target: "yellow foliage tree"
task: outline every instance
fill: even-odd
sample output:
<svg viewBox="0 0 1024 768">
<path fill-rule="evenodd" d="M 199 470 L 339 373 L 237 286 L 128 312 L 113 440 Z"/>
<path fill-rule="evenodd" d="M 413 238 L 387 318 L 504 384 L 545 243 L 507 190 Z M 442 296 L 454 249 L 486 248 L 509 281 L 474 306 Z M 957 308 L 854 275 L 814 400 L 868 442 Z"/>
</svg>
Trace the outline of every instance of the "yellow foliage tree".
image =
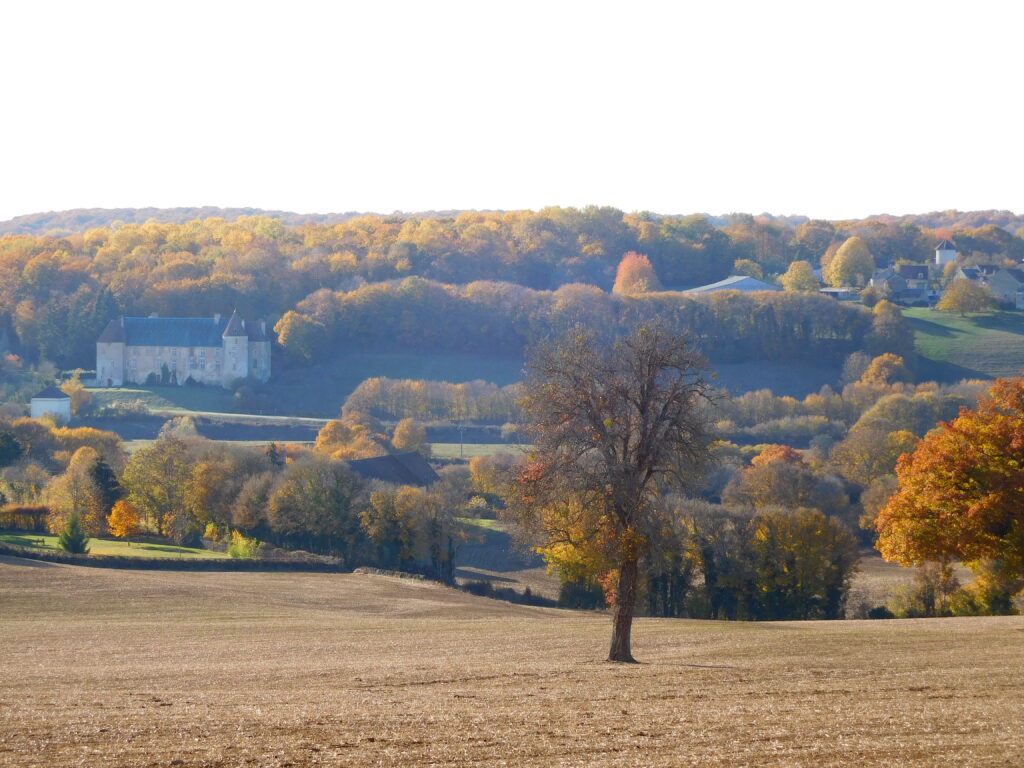
<svg viewBox="0 0 1024 768">
<path fill-rule="evenodd" d="M 869 364 L 859 379 L 861 383 L 874 386 L 887 386 L 895 382 L 902 382 L 909 381 L 911 377 L 909 370 L 905 366 L 903 358 L 891 353 L 886 353 L 874 358 Z"/>
<path fill-rule="evenodd" d="M 120 500 L 115 503 L 107 520 L 108 527 L 111 534 L 118 538 L 125 538 L 140 533 L 141 517 L 137 508 L 126 500 Z"/>
<path fill-rule="evenodd" d="M 829 284 L 836 287 L 864 286 L 873 275 L 875 268 L 874 260 L 867 246 L 861 238 L 855 236 L 847 239 L 838 250 L 830 261 L 824 271 L 824 277 Z"/>
<path fill-rule="evenodd" d="M 392 444 L 395 450 L 400 452 L 413 451 L 418 452 L 425 457 L 429 457 L 431 453 L 431 447 L 428 441 L 425 426 L 410 417 L 399 421 L 395 428 L 392 439 Z"/>
<path fill-rule="evenodd" d="M 785 290 L 793 292 L 816 292 L 819 288 L 819 282 L 814 273 L 812 265 L 806 261 L 794 261 L 789 266 L 786 272 L 780 276 L 779 280 Z"/>
<path fill-rule="evenodd" d="M 86 391 L 84 386 L 81 381 L 81 368 L 74 371 L 72 377 L 61 384 L 61 390 L 70 397 L 71 401 L 70 406 L 72 415 L 79 415 L 83 413 L 87 410 L 92 401 L 92 397 L 90 393 Z"/>
<path fill-rule="evenodd" d="M 958 279 L 949 284 L 937 306 L 939 310 L 950 312 L 957 312 L 962 318 L 967 312 L 983 312 L 991 309 L 993 301 L 993 295 L 987 287 L 966 279 Z"/>
</svg>

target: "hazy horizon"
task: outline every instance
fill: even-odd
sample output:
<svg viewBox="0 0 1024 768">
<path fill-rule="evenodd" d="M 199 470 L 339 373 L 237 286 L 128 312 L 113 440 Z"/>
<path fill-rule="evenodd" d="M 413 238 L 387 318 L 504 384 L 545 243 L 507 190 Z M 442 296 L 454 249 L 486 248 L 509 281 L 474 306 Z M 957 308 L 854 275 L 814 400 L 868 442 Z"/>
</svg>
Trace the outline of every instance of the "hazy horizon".
<svg viewBox="0 0 1024 768">
<path fill-rule="evenodd" d="M 197 201 L 289 212 L 511 210 L 608 205 L 625 211 L 770 213 L 836 220 L 910 212 L 994 210 L 1024 211 L 1016 106 L 1017 32 L 1024 8 L 999 4 L 862 4 L 853 8 L 806 2 L 687 5 L 643 1 L 626 8 L 613 3 L 395 3 L 325 7 L 300 0 L 284 9 L 272 4 L 131 3 L 16 5 L 7 11 L 8 28 L 18 30 L 0 52 L 0 65 L 13 74 L 5 89 L 8 118 L 0 129 L 0 219 L 79 208 L 193 207 Z"/>
</svg>

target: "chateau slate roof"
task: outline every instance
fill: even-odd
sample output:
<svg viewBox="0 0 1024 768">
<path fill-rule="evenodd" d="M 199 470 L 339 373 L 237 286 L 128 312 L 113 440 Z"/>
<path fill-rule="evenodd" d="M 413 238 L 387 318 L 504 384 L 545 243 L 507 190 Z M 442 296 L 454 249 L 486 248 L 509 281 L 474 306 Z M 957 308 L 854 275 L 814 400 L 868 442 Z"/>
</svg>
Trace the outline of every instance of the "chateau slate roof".
<svg viewBox="0 0 1024 768">
<path fill-rule="evenodd" d="M 224 330 L 222 336 L 225 337 L 245 337 L 247 334 L 244 328 L 244 323 L 238 315 L 237 311 L 233 311 L 227 326 Z"/>
<path fill-rule="evenodd" d="M 227 319 L 203 318 L 192 318 L 124 317 L 123 323 L 124 342 L 129 346 L 222 347 L 222 336 L 228 323 Z"/>
<path fill-rule="evenodd" d="M 780 286 L 770 284 L 752 277 L 739 275 L 741 276 L 731 276 L 715 283 L 694 288 L 683 292 L 688 293 L 702 293 L 723 290 L 738 290 L 743 292 L 760 291 L 778 291 L 782 290 Z"/>
<path fill-rule="evenodd" d="M 112 319 L 108 324 L 99 338 L 97 342 L 104 343 L 111 343 L 124 342 L 124 333 L 122 323 L 120 319 Z"/>
<path fill-rule="evenodd" d="M 50 385 L 42 390 L 32 397 L 32 399 L 65 399 L 70 400 L 70 396 L 65 393 L 53 385 Z"/>
<path fill-rule="evenodd" d="M 270 340 L 266 333 L 263 332 L 261 325 L 259 321 L 252 321 L 250 322 L 243 322 L 243 326 L 248 334 L 249 341 L 253 342 Z"/>
<path fill-rule="evenodd" d="M 428 486 L 441 479 L 419 452 L 408 452 L 364 459 L 352 460 L 346 462 L 350 468 L 365 479 L 373 479 L 397 485 Z"/>
<path fill-rule="evenodd" d="M 956 247 L 954 243 L 948 239 L 944 239 L 938 243 L 936 247 L 936 251 L 951 250 L 955 251 Z"/>
<path fill-rule="evenodd" d="M 225 336 L 248 336 L 251 341 L 268 341 L 270 337 L 261 330 L 258 322 L 246 323 L 235 312 L 230 318 L 185 318 L 129 317 L 111 320 L 98 339 L 99 343 L 124 343 L 128 346 L 222 347 L 222 341 Z"/>
</svg>

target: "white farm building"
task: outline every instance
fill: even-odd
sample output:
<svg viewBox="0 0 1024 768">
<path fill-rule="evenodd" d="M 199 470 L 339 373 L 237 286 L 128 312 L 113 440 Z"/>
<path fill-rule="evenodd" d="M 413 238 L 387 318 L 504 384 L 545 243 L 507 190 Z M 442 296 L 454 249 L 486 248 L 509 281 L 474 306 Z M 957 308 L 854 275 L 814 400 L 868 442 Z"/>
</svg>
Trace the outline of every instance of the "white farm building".
<svg viewBox="0 0 1024 768">
<path fill-rule="evenodd" d="M 49 415 L 65 423 L 71 419 L 71 397 L 56 387 L 51 385 L 32 397 L 30 403 L 30 415 L 32 419 L 39 419 L 44 416 Z"/>
</svg>

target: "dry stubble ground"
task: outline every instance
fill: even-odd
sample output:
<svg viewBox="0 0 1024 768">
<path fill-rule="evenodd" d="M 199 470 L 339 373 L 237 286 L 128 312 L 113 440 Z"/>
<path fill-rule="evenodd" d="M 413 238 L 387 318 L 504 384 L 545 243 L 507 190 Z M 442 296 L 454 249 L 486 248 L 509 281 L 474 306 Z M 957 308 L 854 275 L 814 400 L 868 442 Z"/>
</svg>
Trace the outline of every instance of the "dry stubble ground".
<svg viewBox="0 0 1024 768">
<path fill-rule="evenodd" d="M 610 627 L 605 616 L 511 606 L 423 583 L 369 575 L 182 573 L 107 571 L 0 558 L 0 764 L 24 766 L 379 766 L 834 766 L 1019 766 L 1024 764 L 1024 619 L 1019 617 L 904 621 L 751 624 L 666 620 L 639 620 L 634 643 L 640 666 L 601 663 Z"/>
</svg>

